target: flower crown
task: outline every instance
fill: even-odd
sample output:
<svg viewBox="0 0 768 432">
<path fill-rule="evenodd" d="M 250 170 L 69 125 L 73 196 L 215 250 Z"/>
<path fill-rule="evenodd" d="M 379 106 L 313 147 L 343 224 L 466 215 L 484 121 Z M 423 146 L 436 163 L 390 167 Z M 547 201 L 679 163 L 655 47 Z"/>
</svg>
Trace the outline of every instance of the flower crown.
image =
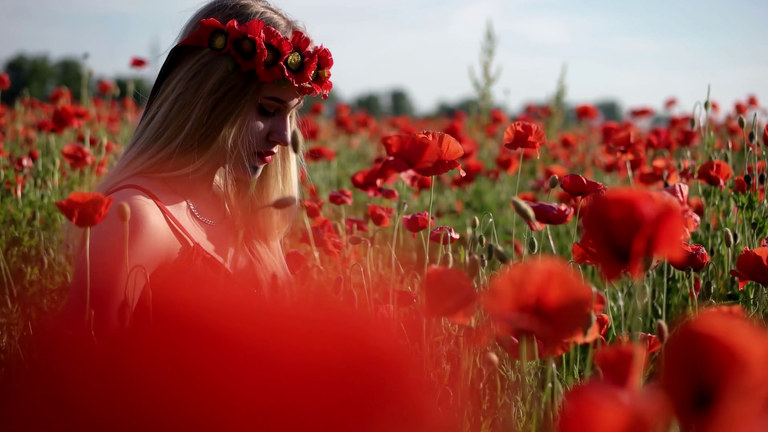
<svg viewBox="0 0 768 432">
<path fill-rule="evenodd" d="M 270 82 L 284 80 L 297 87 L 303 95 L 321 96 L 325 99 L 332 88 L 330 68 L 334 65 L 330 50 L 321 46 L 316 46 L 310 50 L 311 40 L 302 31 L 294 31 L 290 38 L 285 37 L 273 27 L 265 25 L 263 21 L 256 19 L 240 25 L 236 20 L 231 20 L 225 25 L 213 18 L 202 19 L 197 30 L 179 43 L 177 46 L 192 46 L 209 48 L 222 54 L 230 54 L 233 61 L 241 66 L 242 71 L 254 71 L 261 82 Z"/>
</svg>

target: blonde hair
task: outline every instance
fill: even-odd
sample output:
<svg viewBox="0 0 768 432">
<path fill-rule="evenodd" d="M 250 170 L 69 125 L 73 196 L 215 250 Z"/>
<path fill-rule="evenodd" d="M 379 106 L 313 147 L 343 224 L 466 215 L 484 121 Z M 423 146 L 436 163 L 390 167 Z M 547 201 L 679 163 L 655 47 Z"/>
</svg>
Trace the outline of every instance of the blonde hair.
<svg viewBox="0 0 768 432">
<path fill-rule="evenodd" d="M 144 113 L 140 123 L 116 165 L 103 180 L 96 191 L 106 192 L 132 176 L 165 177 L 192 174 L 220 159 L 222 149 L 226 149 L 230 161 L 245 161 L 245 141 L 252 139 L 247 113 L 262 85 L 253 75 L 229 66 L 226 57 L 208 49 L 193 49 L 179 59 Z M 300 151 L 279 151 L 271 164 L 265 166 L 254 187 L 236 183 L 230 163 L 220 170 L 216 176 L 242 239 L 238 251 L 246 253 L 251 262 L 261 266 L 255 273 L 265 278 L 260 283 L 269 283 L 274 274 L 282 278 L 288 276 L 280 242 L 290 228 L 293 217 L 287 217 L 286 210 L 256 209 L 284 196 L 299 196 L 298 168 L 303 162 Z M 215 18 L 224 23 L 234 19 L 242 23 L 258 18 L 289 38 L 292 32 L 303 28 L 283 12 L 265 1 L 255 0 L 213 0 L 198 10 L 190 19 L 179 36 L 180 41 L 196 30 L 201 19 Z M 298 132 L 295 115 L 291 120 L 291 137 L 295 140 Z"/>
</svg>

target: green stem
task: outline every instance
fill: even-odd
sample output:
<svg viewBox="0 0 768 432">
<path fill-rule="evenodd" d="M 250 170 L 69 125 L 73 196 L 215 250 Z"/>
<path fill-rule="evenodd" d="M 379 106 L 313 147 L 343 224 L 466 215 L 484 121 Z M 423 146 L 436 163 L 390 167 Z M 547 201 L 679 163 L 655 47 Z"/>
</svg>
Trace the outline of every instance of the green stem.
<svg viewBox="0 0 768 432">
<path fill-rule="evenodd" d="M 522 168 L 522 164 L 524 152 L 520 149 L 520 156 L 517 177 L 515 192 L 515 198 L 519 192 L 519 187 Z M 517 213 L 513 211 L 512 217 L 513 215 L 512 228 L 512 243 L 514 248 L 515 241 L 516 237 L 516 225 Z"/>
</svg>

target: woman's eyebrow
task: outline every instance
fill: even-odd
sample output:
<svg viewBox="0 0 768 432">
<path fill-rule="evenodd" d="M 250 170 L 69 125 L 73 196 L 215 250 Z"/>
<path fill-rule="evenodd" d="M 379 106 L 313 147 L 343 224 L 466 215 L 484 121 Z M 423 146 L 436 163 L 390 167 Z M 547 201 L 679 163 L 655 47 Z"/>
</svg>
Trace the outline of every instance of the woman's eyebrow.
<svg viewBox="0 0 768 432">
<path fill-rule="evenodd" d="M 270 96 L 268 96 L 263 98 L 263 99 L 277 103 L 282 105 L 287 106 L 287 102 L 284 100 L 278 97 Z M 297 108 L 296 107 L 300 106 L 301 103 L 303 103 L 303 100 L 298 103 L 289 109 Z"/>
</svg>

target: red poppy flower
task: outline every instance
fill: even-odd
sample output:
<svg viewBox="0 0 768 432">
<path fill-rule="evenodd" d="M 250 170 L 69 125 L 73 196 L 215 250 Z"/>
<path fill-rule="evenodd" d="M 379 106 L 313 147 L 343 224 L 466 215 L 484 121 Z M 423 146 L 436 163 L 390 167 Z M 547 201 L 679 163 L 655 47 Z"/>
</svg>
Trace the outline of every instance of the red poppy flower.
<svg viewBox="0 0 768 432">
<path fill-rule="evenodd" d="M 5 91 L 9 89 L 11 84 L 10 78 L 8 74 L 6 73 L 0 73 L 0 91 Z"/>
<path fill-rule="evenodd" d="M 422 176 L 410 170 L 400 173 L 400 177 L 405 184 L 419 192 L 423 190 L 429 190 L 432 182 L 432 178 L 427 176 Z"/>
<path fill-rule="evenodd" d="M 89 166 L 93 161 L 91 154 L 88 148 L 78 143 L 69 143 L 62 148 L 61 153 L 64 159 L 70 166 L 71 170 L 78 170 Z"/>
<path fill-rule="evenodd" d="M 59 134 L 68 128 L 76 129 L 82 126 L 83 122 L 81 118 L 78 117 L 76 107 L 69 105 L 62 105 L 54 110 L 51 120 L 52 122 L 52 131 Z"/>
<path fill-rule="evenodd" d="M 291 52 L 292 48 L 291 42 L 275 29 L 269 25 L 263 28 L 263 41 L 266 52 L 266 57 L 262 63 L 257 64 L 257 74 L 260 80 L 266 82 L 271 82 L 282 78 L 287 74 L 285 68 L 284 61 Z"/>
<path fill-rule="evenodd" d="M 726 182 L 732 177 L 733 173 L 732 169 L 726 162 L 718 160 L 713 160 L 705 163 L 699 167 L 697 174 L 698 179 L 710 185 L 719 187 L 723 189 Z"/>
<path fill-rule="evenodd" d="M 148 63 L 145 59 L 138 57 L 132 57 L 130 63 L 130 67 L 134 68 L 139 69 L 146 67 Z"/>
<path fill-rule="evenodd" d="M 768 247 L 761 246 L 752 250 L 746 247 L 744 248 L 737 259 L 736 266 L 736 270 L 731 269 L 730 274 L 739 279 L 739 288 L 741 291 L 748 281 L 753 281 L 765 287 L 768 287 Z"/>
<path fill-rule="evenodd" d="M 408 215 L 403 215 L 403 225 L 409 232 L 416 233 L 428 228 L 429 227 L 428 218 L 428 212 L 424 211 Z"/>
<path fill-rule="evenodd" d="M 505 267 L 500 274 L 493 278 L 483 303 L 485 308 L 494 320 L 507 333 L 519 340 L 523 337 L 529 338 L 534 336 L 541 341 L 547 349 L 557 346 L 565 339 L 579 332 L 583 332 L 590 327 L 592 319 L 593 290 L 572 272 L 565 261 L 559 258 L 546 256 Z"/>
<path fill-rule="evenodd" d="M 90 227 L 99 224 L 107 215 L 114 199 L 113 197 L 106 197 L 102 194 L 98 193 L 80 192 L 72 192 L 66 199 L 55 203 L 58 208 L 66 217 L 70 222 L 79 227 Z"/>
<path fill-rule="evenodd" d="M 321 217 L 312 222 L 310 228 L 310 232 L 303 230 L 301 237 L 300 242 L 306 244 L 310 244 L 310 240 L 309 235 L 312 234 L 312 240 L 317 248 L 321 249 L 328 255 L 335 259 L 338 259 L 339 253 L 342 250 L 343 244 L 336 233 L 330 220 L 326 218 Z"/>
<path fill-rule="evenodd" d="M 565 224 L 571 221 L 574 213 L 573 208 L 561 203 L 539 202 L 533 202 L 527 201 L 526 203 L 533 211 L 537 222 L 548 225 L 558 225 Z M 544 228 L 538 225 L 536 228 L 532 227 L 533 231 L 537 231 Z"/>
<path fill-rule="evenodd" d="M 601 370 L 604 380 L 614 385 L 631 390 L 639 390 L 641 386 L 646 363 L 646 346 L 635 343 L 621 343 L 608 346 L 597 350 L 594 355 L 594 361 L 596 366 Z"/>
<path fill-rule="evenodd" d="M 332 204 L 339 205 L 352 205 L 353 201 L 352 195 L 352 191 L 345 189 L 341 189 L 336 191 L 331 192 L 329 196 L 329 200 Z"/>
<path fill-rule="evenodd" d="M 768 361 L 768 336 L 763 328 L 735 314 L 718 311 L 707 311 L 679 326 L 670 336 L 663 354 L 661 384 L 669 397 L 682 430 L 711 431 L 740 431 L 765 430 L 765 407 L 768 400 L 768 370 L 765 366 Z"/>
<path fill-rule="evenodd" d="M 291 37 L 290 42 L 292 49 L 283 61 L 286 72 L 285 78 L 296 86 L 301 86 L 307 84 L 311 81 L 311 77 L 315 71 L 318 59 L 310 49 L 311 41 L 307 35 L 300 31 L 294 30 Z"/>
<path fill-rule="evenodd" d="M 589 381 L 585 384 L 577 385 L 564 394 L 564 398 L 557 422 L 557 432 L 581 432 L 587 430 L 591 432 L 657 432 L 668 431 L 672 420 L 670 411 L 662 394 L 656 388 L 650 387 L 637 392 L 598 381 Z"/>
<path fill-rule="evenodd" d="M 397 190 L 393 189 L 391 189 L 381 188 L 380 190 L 381 196 L 385 199 L 392 200 L 396 200 L 399 198 L 399 194 Z"/>
<path fill-rule="evenodd" d="M 334 160 L 336 156 L 335 152 L 331 149 L 325 146 L 314 146 L 308 150 L 305 154 L 305 159 L 309 161 L 321 161 L 325 160 L 330 161 Z"/>
<path fill-rule="evenodd" d="M 311 219 L 315 219 L 322 216 L 321 211 L 322 206 L 324 202 L 323 200 L 317 201 L 319 202 L 309 200 L 305 200 L 302 202 L 308 217 Z"/>
<path fill-rule="evenodd" d="M 348 218 L 345 220 L 345 224 L 347 232 L 368 232 L 368 224 L 365 220 L 357 218 Z"/>
<path fill-rule="evenodd" d="M 639 332 L 635 334 L 635 339 L 643 343 L 645 343 L 647 354 L 650 355 L 662 349 L 662 344 L 659 340 L 657 336 L 647 333 Z M 619 342 L 624 343 L 631 343 L 631 338 L 629 333 L 624 334 L 620 334 L 617 338 Z"/>
<path fill-rule="evenodd" d="M 317 60 L 315 70 L 312 72 L 309 90 L 317 94 L 321 94 L 324 98 L 328 97 L 325 95 L 332 90 L 332 82 L 330 81 L 331 73 L 331 69 L 334 63 L 331 53 L 327 48 L 321 46 L 315 48 L 312 54 Z"/>
<path fill-rule="evenodd" d="M 97 92 L 102 95 L 108 95 L 114 92 L 116 88 L 115 84 L 111 81 L 104 79 L 100 79 L 97 84 Z"/>
<path fill-rule="evenodd" d="M 380 184 L 383 183 L 379 180 L 378 175 L 380 170 L 381 164 L 376 164 L 371 168 L 362 170 L 357 172 L 351 176 L 351 182 L 354 188 L 366 193 L 371 197 L 377 197 L 380 193 Z"/>
<path fill-rule="evenodd" d="M 513 122 L 506 130 L 504 134 L 503 143 L 505 147 L 511 150 L 526 149 L 536 150 L 537 158 L 539 157 L 539 148 L 547 143 L 546 136 L 543 130 L 535 124 L 524 122 Z"/>
<path fill-rule="evenodd" d="M 654 110 L 650 108 L 646 107 L 641 107 L 643 108 L 637 108 L 630 111 L 631 116 L 636 118 L 641 117 L 645 117 L 650 116 L 654 114 Z"/>
<path fill-rule="evenodd" d="M 455 268 L 439 267 L 434 265 L 429 267 L 423 284 L 425 303 L 425 316 L 430 317 L 446 317 L 455 323 L 466 324 L 470 322 L 473 315 L 477 293 L 471 279 L 463 272 Z"/>
<path fill-rule="evenodd" d="M 576 115 L 579 121 L 588 120 L 593 120 L 597 118 L 599 114 L 598 110 L 592 105 L 584 104 L 576 107 L 575 110 Z"/>
<path fill-rule="evenodd" d="M 291 274 L 295 275 L 303 269 L 306 265 L 308 259 L 299 251 L 294 249 L 288 251 L 285 256 L 286 263 Z"/>
<path fill-rule="evenodd" d="M 53 105 L 66 104 L 71 103 L 71 91 L 66 87 L 60 86 L 55 88 L 51 92 L 49 96 L 49 100 Z"/>
<path fill-rule="evenodd" d="M 14 163 L 14 167 L 16 171 L 22 171 L 32 169 L 34 165 L 33 159 L 29 156 L 25 156 L 18 157 Z"/>
<path fill-rule="evenodd" d="M 611 280 L 619 276 L 623 269 L 627 269 L 632 277 L 640 277 L 645 270 L 646 260 L 655 257 L 666 257 L 672 259 L 679 259 L 683 252 L 679 244 L 685 233 L 681 208 L 675 200 L 662 193 L 625 189 L 608 189 L 604 195 L 596 195 L 591 198 L 592 202 L 583 212 L 584 237 L 589 238 L 594 249 L 593 257 L 598 263 L 607 278 Z"/>
<path fill-rule="evenodd" d="M 385 227 L 389 226 L 390 218 L 394 215 L 395 211 L 393 208 L 377 205 L 372 204 L 368 204 L 368 214 L 369 218 L 373 221 L 374 225 L 381 227 Z"/>
<path fill-rule="evenodd" d="M 220 52 L 224 52 L 229 46 L 228 40 L 229 36 L 224 25 L 214 18 L 202 19 L 197 30 L 179 43 L 179 45 L 186 45 L 204 47 Z"/>
<path fill-rule="evenodd" d="M 227 35 L 228 51 L 236 63 L 240 65 L 242 71 L 256 70 L 259 65 L 263 63 L 267 55 L 263 42 L 263 36 L 264 22 L 257 19 L 254 19 L 244 24 L 240 24 L 233 20 L 227 23 L 226 27 Z"/>
<path fill-rule="evenodd" d="M 440 243 L 444 245 L 450 244 L 455 242 L 460 238 L 459 234 L 454 231 L 450 226 L 440 226 L 430 231 L 429 242 Z"/>
<path fill-rule="evenodd" d="M 698 244 L 691 244 L 683 243 L 682 248 L 684 252 L 683 256 L 676 260 L 670 259 L 669 262 L 674 268 L 681 271 L 685 271 L 689 268 L 696 272 L 701 271 L 709 262 L 709 256 L 705 247 Z"/>
<path fill-rule="evenodd" d="M 768 146 L 768 124 L 765 125 L 763 132 L 763 142 L 764 146 Z"/>
<path fill-rule="evenodd" d="M 393 173 L 401 173 L 411 170 L 422 176 L 432 176 L 444 174 L 454 169 L 461 167 L 457 159 L 463 156 L 464 152 L 458 141 L 449 135 L 440 132 L 426 131 L 412 135 L 395 135 L 382 138 L 382 142 L 389 157 L 382 165 L 379 172 L 379 178 L 386 178 Z"/>
<path fill-rule="evenodd" d="M 570 174 L 563 177 L 560 181 L 560 187 L 574 198 L 585 197 L 597 192 L 603 191 L 605 187 L 602 183 L 590 180 L 578 174 Z"/>
</svg>

